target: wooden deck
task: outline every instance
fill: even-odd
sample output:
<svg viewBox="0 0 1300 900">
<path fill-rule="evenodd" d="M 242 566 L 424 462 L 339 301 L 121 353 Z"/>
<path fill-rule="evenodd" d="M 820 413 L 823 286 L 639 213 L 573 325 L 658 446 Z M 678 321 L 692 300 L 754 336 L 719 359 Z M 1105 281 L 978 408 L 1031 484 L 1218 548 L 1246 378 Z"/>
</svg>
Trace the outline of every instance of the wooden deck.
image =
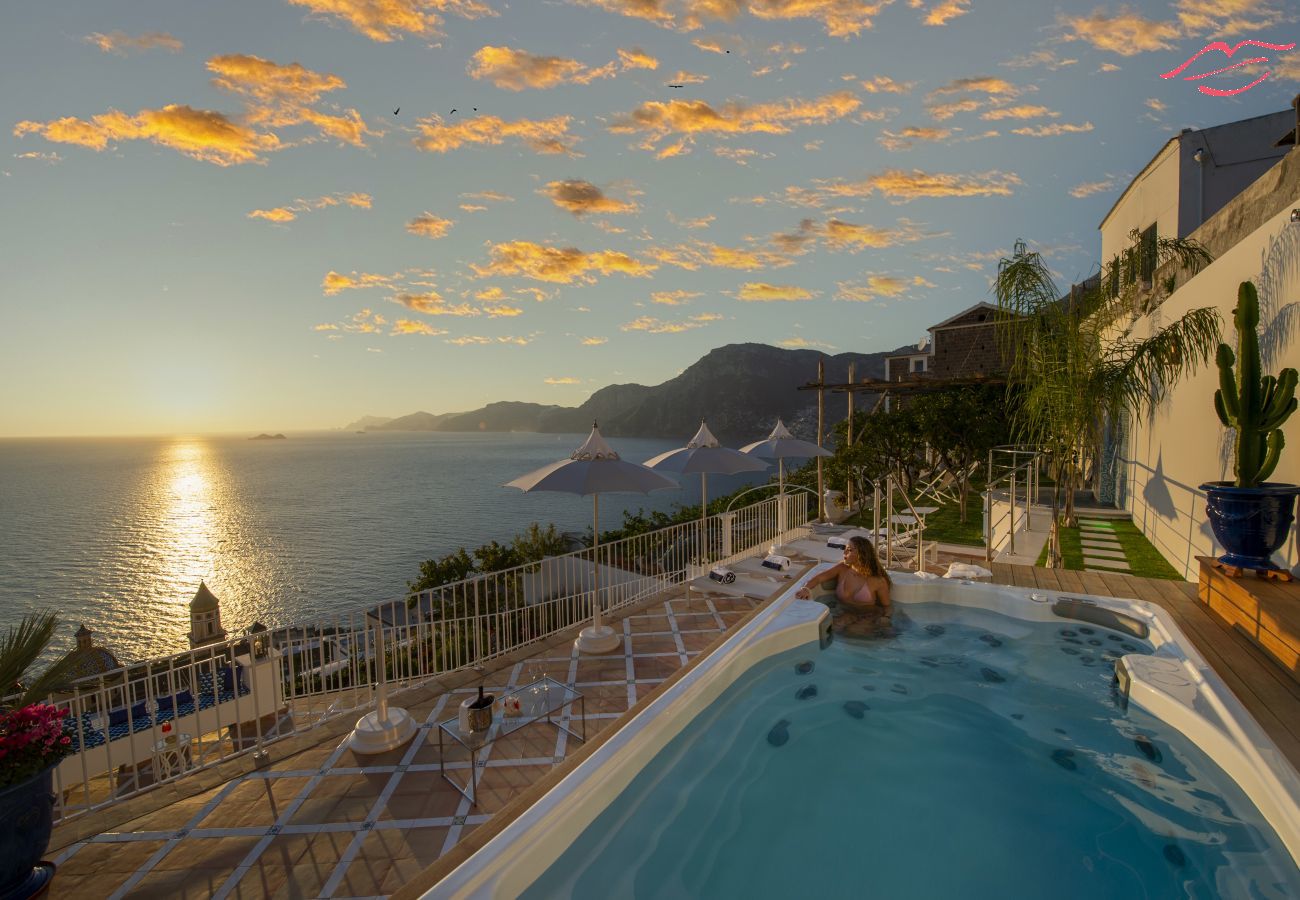
<svg viewBox="0 0 1300 900">
<path fill-rule="evenodd" d="M 993 563 L 994 582 L 1009 585 L 1149 601 L 1166 610 L 1199 651 L 1294 766 L 1300 771 L 1300 683 L 1244 634 L 1198 600 L 1196 583 L 1141 578 L 1123 574 L 1058 570 Z"/>
</svg>

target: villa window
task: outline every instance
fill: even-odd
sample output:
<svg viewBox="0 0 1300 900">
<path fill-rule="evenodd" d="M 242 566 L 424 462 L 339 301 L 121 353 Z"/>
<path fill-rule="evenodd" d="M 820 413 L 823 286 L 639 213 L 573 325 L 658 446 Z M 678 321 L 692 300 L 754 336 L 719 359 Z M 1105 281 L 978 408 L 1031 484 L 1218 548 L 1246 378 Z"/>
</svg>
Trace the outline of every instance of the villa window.
<svg viewBox="0 0 1300 900">
<path fill-rule="evenodd" d="M 1145 281 L 1150 281 L 1153 277 L 1157 262 L 1157 240 L 1156 227 L 1154 223 L 1141 233 L 1138 245 L 1140 277 Z"/>
</svg>

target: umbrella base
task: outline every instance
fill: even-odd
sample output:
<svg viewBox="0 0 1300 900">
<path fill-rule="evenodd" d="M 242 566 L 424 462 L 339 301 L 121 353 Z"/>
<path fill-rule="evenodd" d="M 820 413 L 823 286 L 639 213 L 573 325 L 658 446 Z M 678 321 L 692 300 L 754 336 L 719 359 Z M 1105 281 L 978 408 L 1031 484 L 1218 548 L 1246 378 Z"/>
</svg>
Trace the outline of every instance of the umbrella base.
<svg viewBox="0 0 1300 900">
<path fill-rule="evenodd" d="M 605 625 L 587 627 L 582 630 L 574 645 L 577 651 L 584 654 L 606 654 L 622 648 L 622 637 L 609 626 Z"/>
<path fill-rule="evenodd" d="M 408 742 L 418 729 L 416 722 L 407 710 L 395 707 L 389 707 L 385 718 L 381 720 L 377 711 L 368 713 L 359 719 L 351 735 L 350 746 L 355 754 L 368 755 L 386 752 L 397 748 Z"/>
</svg>

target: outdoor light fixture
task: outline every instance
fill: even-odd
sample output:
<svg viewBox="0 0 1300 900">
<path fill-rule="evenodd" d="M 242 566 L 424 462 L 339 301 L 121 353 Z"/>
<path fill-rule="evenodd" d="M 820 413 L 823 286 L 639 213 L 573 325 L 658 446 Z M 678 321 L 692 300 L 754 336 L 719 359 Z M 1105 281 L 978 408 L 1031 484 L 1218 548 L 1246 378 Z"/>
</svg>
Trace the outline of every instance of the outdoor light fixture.
<svg viewBox="0 0 1300 900">
<path fill-rule="evenodd" d="M 1295 223 L 1300 222 L 1300 208 L 1292 209 L 1290 216 L 1290 222 Z"/>
</svg>

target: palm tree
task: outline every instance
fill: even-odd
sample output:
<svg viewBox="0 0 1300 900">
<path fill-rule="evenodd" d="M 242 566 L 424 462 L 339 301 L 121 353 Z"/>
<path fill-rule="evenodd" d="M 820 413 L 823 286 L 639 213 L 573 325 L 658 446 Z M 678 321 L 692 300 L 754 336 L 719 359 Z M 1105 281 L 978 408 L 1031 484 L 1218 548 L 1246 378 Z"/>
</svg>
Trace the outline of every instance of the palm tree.
<svg viewBox="0 0 1300 900">
<path fill-rule="evenodd" d="M 57 616 L 51 612 L 24 617 L 17 626 L 10 627 L 5 635 L 0 638 L 0 712 L 44 701 L 52 694 L 67 687 L 75 660 L 66 657 L 50 665 L 38 677 L 30 674 L 52 639 L 58 625 Z"/>
<path fill-rule="evenodd" d="M 1194 273 L 1211 260 L 1209 254 L 1193 240 L 1165 239 L 1141 244 L 1135 231 L 1132 248 L 1104 268 L 1095 285 L 1062 298 L 1040 253 L 1029 251 L 1024 240 L 1016 241 L 1012 257 L 1001 259 L 993 289 L 1004 325 L 999 331 L 1010 366 L 1009 385 L 1022 390 L 1017 425 L 1024 439 L 1045 450 L 1055 484 L 1049 554 L 1051 566 L 1061 567 L 1059 525 L 1075 526 L 1074 493 L 1082 485 L 1084 473 L 1100 459 L 1102 427 L 1106 421 L 1119 422 L 1123 414 L 1145 415 L 1157 406 L 1182 376 L 1211 360 L 1219 339 L 1219 315 L 1213 307 L 1195 309 L 1142 340 L 1132 334 L 1140 317 L 1153 311 L 1164 298 L 1160 286 L 1172 291 L 1178 271 Z M 1144 257 L 1149 274 L 1169 264 L 1174 274 L 1146 283 L 1136 275 Z"/>
</svg>

